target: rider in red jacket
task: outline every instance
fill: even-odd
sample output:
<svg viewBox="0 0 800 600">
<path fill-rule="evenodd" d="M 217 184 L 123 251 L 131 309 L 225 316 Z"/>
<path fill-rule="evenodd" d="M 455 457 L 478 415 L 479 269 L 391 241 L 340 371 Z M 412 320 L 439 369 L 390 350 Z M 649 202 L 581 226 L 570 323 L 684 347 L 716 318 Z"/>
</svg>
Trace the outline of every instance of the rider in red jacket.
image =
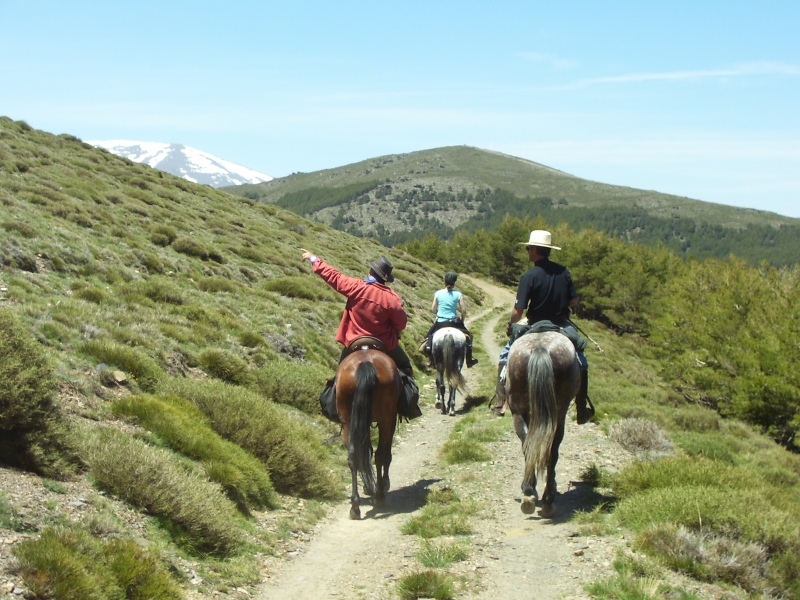
<svg viewBox="0 0 800 600">
<path fill-rule="evenodd" d="M 348 354 L 348 346 L 354 340 L 363 336 L 372 336 L 384 343 L 388 354 L 394 361 L 398 369 L 410 379 L 413 386 L 413 368 L 409 358 L 399 343 L 400 333 L 407 326 L 408 316 L 398 295 L 385 284 L 395 281 L 392 272 L 393 266 L 387 258 L 381 257 L 369 264 L 370 268 L 369 275 L 363 279 L 355 278 L 344 275 L 317 256 L 303 248 L 302 259 L 310 262 L 313 270 L 335 290 L 347 298 L 346 305 L 335 339 L 344 346 L 339 362 Z M 411 418 L 421 415 L 415 401 L 411 400 L 413 408 L 407 416 Z"/>
</svg>

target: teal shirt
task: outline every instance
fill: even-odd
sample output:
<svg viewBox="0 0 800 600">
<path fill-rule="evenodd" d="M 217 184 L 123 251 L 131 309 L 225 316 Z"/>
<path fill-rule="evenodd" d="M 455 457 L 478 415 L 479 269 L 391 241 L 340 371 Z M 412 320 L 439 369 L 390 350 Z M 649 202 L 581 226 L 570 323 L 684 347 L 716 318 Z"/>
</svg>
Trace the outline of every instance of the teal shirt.
<svg viewBox="0 0 800 600">
<path fill-rule="evenodd" d="M 462 296 L 461 292 L 456 290 L 449 290 L 446 288 L 440 290 L 435 293 L 435 298 L 438 304 L 436 319 L 438 321 L 453 321 L 457 316 L 457 309 Z"/>
</svg>

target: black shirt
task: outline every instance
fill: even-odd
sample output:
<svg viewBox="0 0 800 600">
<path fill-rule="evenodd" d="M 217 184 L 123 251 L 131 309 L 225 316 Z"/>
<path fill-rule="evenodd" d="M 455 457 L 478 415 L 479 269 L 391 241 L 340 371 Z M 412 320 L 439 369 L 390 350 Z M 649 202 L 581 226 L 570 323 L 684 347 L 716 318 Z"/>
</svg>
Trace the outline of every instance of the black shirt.
<svg viewBox="0 0 800 600">
<path fill-rule="evenodd" d="M 532 324 L 542 320 L 549 320 L 560 325 L 564 323 L 569 316 L 569 302 L 578 297 L 568 268 L 546 259 L 541 259 L 522 276 L 519 283 L 515 306 L 518 310 L 527 308 L 527 321 Z"/>
</svg>

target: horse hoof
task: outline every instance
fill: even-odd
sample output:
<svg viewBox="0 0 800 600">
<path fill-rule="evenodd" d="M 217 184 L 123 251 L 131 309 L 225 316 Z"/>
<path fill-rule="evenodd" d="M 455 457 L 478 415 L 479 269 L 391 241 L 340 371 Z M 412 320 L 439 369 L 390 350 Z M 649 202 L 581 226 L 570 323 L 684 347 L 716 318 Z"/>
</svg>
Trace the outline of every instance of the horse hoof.
<svg viewBox="0 0 800 600">
<path fill-rule="evenodd" d="M 540 510 L 540 516 L 544 518 L 550 518 L 554 515 L 555 511 L 553 505 L 551 504 L 549 505 L 543 505 Z"/>
<path fill-rule="evenodd" d="M 442 409 L 442 402 L 440 401 L 436 401 L 435 406 L 436 409 Z"/>
<path fill-rule="evenodd" d="M 521 509 L 524 514 L 532 514 L 535 512 L 536 504 L 536 498 L 532 496 L 525 496 L 521 503 Z"/>
<path fill-rule="evenodd" d="M 456 416 L 456 412 L 455 409 L 451 408 L 449 412 L 449 416 Z"/>
<path fill-rule="evenodd" d="M 375 490 L 370 488 L 369 488 L 364 487 L 362 491 L 364 496 L 371 497 L 375 495 Z"/>
<path fill-rule="evenodd" d="M 351 507 L 350 511 L 349 516 L 351 520 L 360 520 L 361 516 L 360 509 L 357 507 Z"/>
</svg>

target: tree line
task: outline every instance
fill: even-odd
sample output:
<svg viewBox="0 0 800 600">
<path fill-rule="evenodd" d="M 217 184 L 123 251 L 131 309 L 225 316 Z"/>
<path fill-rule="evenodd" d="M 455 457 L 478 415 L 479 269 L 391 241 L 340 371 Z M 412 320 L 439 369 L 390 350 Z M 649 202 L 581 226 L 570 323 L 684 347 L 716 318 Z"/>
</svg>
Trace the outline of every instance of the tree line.
<svg viewBox="0 0 800 600">
<path fill-rule="evenodd" d="M 798 450 L 794 439 L 800 426 L 800 266 L 774 266 L 765 261 L 754 265 L 750 256 L 700 259 L 680 256 L 664 243 L 652 247 L 622 239 L 591 228 L 578 232 L 568 225 L 548 226 L 543 219 L 505 217 L 495 231 L 457 231 L 448 242 L 432 235 L 402 244 L 401 248 L 422 259 L 436 261 L 456 271 L 477 273 L 514 287 L 529 264 L 522 244 L 532 229 L 550 228 L 562 250 L 553 259 L 568 266 L 581 296 L 579 316 L 599 321 L 623 335 L 637 335 L 646 342 L 647 352 L 659 363 L 661 375 L 678 392 L 691 401 L 717 409 L 722 415 L 736 417 L 756 425 L 787 448 Z"/>
</svg>

